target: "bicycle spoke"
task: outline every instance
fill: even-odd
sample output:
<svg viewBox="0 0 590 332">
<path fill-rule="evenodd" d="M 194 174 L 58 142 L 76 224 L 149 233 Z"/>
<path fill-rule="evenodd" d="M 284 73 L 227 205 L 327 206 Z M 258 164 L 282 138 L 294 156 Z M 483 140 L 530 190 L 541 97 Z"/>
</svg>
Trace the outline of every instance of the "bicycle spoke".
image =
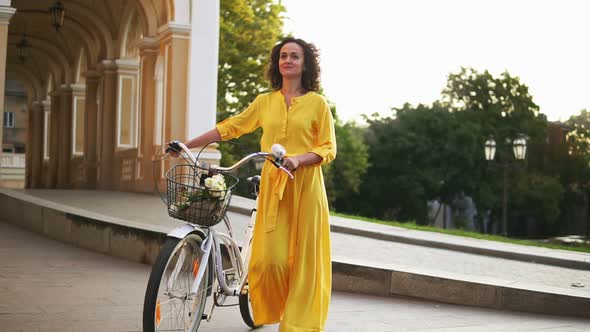
<svg viewBox="0 0 590 332">
<path fill-rule="evenodd" d="M 208 267 L 206 263 L 202 265 L 203 253 L 200 246 L 201 241 L 195 236 L 184 239 L 182 244 L 172 251 L 162 274 L 157 295 L 157 309 L 159 313 L 154 318 L 157 325 L 155 331 L 187 331 L 194 330 L 200 323 L 207 295 L 209 289 L 206 277 L 201 277 L 194 293 L 193 289 L 197 274 L 203 274 Z"/>
</svg>

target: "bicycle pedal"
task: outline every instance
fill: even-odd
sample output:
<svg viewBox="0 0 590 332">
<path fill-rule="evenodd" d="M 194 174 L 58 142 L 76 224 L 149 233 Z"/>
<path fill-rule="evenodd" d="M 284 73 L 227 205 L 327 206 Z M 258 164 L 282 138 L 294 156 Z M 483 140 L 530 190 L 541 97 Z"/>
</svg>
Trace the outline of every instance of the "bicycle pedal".
<svg viewBox="0 0 590 332">
<path fill-rule="evenodd" d="M 207 320 L 209 316 L 207 314 L 203 313 L 201 319 L 202 320 Z"/>
</svg>

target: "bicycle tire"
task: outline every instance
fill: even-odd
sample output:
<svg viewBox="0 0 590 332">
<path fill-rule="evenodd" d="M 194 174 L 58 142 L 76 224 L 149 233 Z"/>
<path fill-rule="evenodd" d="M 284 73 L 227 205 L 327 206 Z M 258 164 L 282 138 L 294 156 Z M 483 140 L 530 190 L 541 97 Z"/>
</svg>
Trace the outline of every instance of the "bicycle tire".
<svg viewBox="0 0 590 332">
<path fill-rule="evenodd" d="M 191 298 L 190 289 L 191 281 L 196 275 L 195 266 L 202 266 L 202 252 L 200 248 L 203 239 L 197 233 L 192 233 L 181 239 L 169 237 L 162 248 L 152 269 L 146 290 L 143 312 L 143 332 L 154 332 L 162 330 L 180 330 L 196 332 L 200 324 L 207 299 L 207 285 L 209 285 L 210 270 L 210 263 L 206 262 L 206 269 L 195 296 Z M 183 251 L 186 256 L 176 273 L 176 277 L 172 282 L 172 289 L 168 289 L 170 278 L 177 265 L 179 258 L 183 256 Z M 172 311 L 180 311 L 173 315 Z M 170 319 L 162 319 L 170 315 Z M 178 283 L 179 289 L 175 289 Z"/>
<path fill-rule="evenodd" d="M 252 329 L 256 329 L 261 327 L 263 325 L 255 325 L 251 313 L 252 311 L 250 307 L 250 299 L 249 292 L 246 293 L 239 296 L 239 303 L 240 313 L 244 322 Z"/>
</svg>

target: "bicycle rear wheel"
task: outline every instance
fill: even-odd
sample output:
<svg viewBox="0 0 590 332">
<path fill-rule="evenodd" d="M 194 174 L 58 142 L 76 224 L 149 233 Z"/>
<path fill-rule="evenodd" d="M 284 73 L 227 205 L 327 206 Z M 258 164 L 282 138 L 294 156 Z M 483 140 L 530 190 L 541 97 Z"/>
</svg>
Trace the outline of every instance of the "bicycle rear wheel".
<svg viewBox="0 0 590 332">
<path fill-rule="evenodd" d="M 239 305 L 240 311 L 242 318 L 246 324 L 247 325 L 252 329 L 255 329 L 260 327 L 263 325 L 255 325 L 253 320 L 252 309 L 250 301 L 249 291 L 244 294 L 239 295 Z"/>
<path fill-rule="evenodd" d="M 143 322 L 144 332 L 167 331 L 188 331 L 195 332 L 199 327 L 207 298 L 207 286 L 209 282 L 209 262 L 203 262 L 203 252 L 200 247 L 202 242 L 202 238 L 193 232 L 182 239 L 168 238 L 163 247 L 153 267 L 147 287 L 144 301 Z M 191 289 L 200 266 L 206 269 L 196 291 L 192 293 Z"/>
</svg>

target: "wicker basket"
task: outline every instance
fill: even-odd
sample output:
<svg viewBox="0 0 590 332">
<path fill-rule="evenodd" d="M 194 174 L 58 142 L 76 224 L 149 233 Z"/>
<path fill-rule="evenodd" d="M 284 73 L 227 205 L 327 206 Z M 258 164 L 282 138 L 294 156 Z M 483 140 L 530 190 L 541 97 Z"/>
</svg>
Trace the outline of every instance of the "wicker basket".
<svg viewBox="0 0 590 332">
<path fill-rule="evenodd" d="M 182 220 L 205 227 L 210 227 L 215 225 L 221 221 L 225 215 L 226 211 L 231 199 L 232 190 L 238 182 L 237 178 L 228 174 L 224 174 L 226 185 L 226 190 L 212 190 L 207 188 L 204 184 L 205 178 L 214 175 L 208 170 L 185 164 L 175 166 L 166 173 L 167 183 L 167 202 L 168 212 L 171 217 Z"/>
</svg>

